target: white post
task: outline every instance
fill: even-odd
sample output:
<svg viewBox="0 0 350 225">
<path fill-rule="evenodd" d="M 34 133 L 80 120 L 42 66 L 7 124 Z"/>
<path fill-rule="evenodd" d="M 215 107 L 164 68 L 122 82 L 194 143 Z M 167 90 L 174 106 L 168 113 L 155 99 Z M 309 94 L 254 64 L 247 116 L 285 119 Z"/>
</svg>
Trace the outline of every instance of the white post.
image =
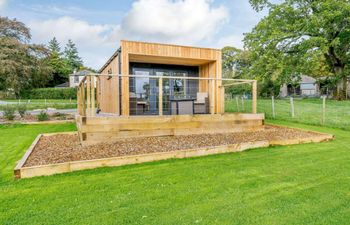
<svg viewBox="0 0 350 225">
<path fill-rule="evenodd" d="M 276 117 L 275 110 L 275 105 L 274 96 L 272 96 L 272 115 L 274 119 Z"/>
<path fill-rule="evenodd" d="M 294 118 L 295 116 L 294 106 L 294 102 L 293 97 L 290 97 L 291 111 L 291 117 Z"/>
<path fill-rule="evenodd" d="M 322 125 L 326 124 L 325 123 L 326 117 L 326 96 L 323 96 L 323 100 L 322 113 Z"/>
</svg>

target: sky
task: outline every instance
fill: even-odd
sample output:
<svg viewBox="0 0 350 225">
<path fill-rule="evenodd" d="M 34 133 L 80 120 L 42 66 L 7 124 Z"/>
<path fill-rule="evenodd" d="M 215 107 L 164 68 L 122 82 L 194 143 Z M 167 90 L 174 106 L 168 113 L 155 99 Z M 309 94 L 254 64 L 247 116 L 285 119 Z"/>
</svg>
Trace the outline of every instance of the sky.
<svg viewBox="0 0 350 225">
<path fill-rule="evenodd" d="M 242 40 L 245 33 L 249 32 L 260 20 L 264 16 L 264 12 L 257 13 L 252 8 L 247 0 L 102 0 L 0 0 L 0 15 L 16 19 L 23 22 L 30 28 L 32 36 L 32 42 L 47 44 L 53 37 L 57 38 L 63 48 L 68 39 L 72 39 L 78 48 L 85 65 L 96 69 L 100 68 L 117 49 L 120 39 L 196 46 L 202 47 L 221 48 L 225 46 L 231 46 L 243 48 Z"/>
</svg>

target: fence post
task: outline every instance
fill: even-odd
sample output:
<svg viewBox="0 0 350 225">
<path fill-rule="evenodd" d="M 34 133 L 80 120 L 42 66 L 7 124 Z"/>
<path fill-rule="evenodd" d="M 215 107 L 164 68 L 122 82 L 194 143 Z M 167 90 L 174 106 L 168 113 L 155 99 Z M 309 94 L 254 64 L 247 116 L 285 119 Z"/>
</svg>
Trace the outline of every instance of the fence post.
<svg viewBox="0 0 350 225">
<path fill-rule="evenodd" d="M 244 113 L 245 110 L 244 99 L 243 95 L 241 98 L 242 106 L 242 110 Z"/>
<path fill-rule="evenodd" d="M 322 125 L 326 124 L 325 123 L 326 117 L 326 96 L 323 96 L 323 100 L 322 113 Z"/>
<path fill-rule="evenodd" d="M 241 111 L 240 110 L 239 105 L 239 101 L 237 95 L 235 98 L 236 100 L 237 112 Z"/>
<path fill-rule="evenodd" d="M 293 97 L 290 97 L 291 111 L 291 117 L 294 118 L 295 116 L 294 106 L 294 102 Z"/>
<path fill-rule="evenodd" d="M 275 103 L 274 96 L 272 96 L 272 115 L 275 120 L 276 115 L 275 112 Z"/>
<path fill-rule="evenodd" d="M 86 107 L 87 115 L 85 116 L 91 116 L 91 77 L 89 74 L 86 78 L 86 82 L 87 82 L 86 86 L 87 94 L 86 93 L 87 99 Z"/>
<path fill-rule="evenodd" d="M 95 76 L 93 76 L 95 75 L 91 76 L 91 109 L 90 116 L 95 116 L 96 114 L 95 99 L 96 95 L 95 94 Z"/>
<path fill-rule="evenodd" d="M 252 113 L 255 114 L 257 113 L 257 82 L 255 79 L 252 84 Z"/>
</svg>

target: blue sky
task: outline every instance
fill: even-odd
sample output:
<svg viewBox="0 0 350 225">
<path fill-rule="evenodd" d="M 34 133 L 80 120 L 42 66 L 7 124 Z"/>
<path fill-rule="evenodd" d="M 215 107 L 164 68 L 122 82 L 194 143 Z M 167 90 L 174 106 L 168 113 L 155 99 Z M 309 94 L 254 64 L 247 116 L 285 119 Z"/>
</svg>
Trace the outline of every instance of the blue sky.
<svg viewBox="0 0 350 225">
<path fill-rule="evenodd" d="M 0 0 L 0 15 L 16 18 L 26 24 L 31 30 L 33 43 L 47 43 L 54 35 L 61 42 L 62 48 L 67 40 L 71 39 L 75 42 L 86 65 L 98 69 L 118 47 L 120 39 L 124 39 L 198 46 L 218 48 L 228 45 L 242 48 L 243 33 L 249 32 L 260 19 L 264 16 L 264 12 L 258 14 L 252 9 L 247 0 L 124 0 L 84 0 Z"/>
</svg>

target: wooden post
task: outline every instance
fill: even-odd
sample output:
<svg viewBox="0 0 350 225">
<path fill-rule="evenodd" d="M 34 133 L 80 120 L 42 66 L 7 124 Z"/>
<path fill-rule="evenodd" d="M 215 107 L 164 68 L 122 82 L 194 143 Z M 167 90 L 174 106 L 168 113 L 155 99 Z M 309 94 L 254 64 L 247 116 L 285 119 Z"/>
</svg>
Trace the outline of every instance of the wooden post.
<svg viewBox="0 0 350 225">
<path fill-rule="evenodd" d="M 77 110 L 79 116 L 80 114 L 80 108 L 81 110 L 80 101 L 80 84 L 77 89 Z"/>
<path fill-rule="evenodd" d="M 91 109 L 90 116 L 95 116 L 96 111 L 95 106 L 95 76 L 91 76 Z"/>
<path fill-rule="evenodd" d="M 163 79 L 161 76 L 159 79 L 159 105 L 158 103 L 159 107 L 159 115 L 162 116 L 163 114 Z"/>
<path fill-rule="evenodd" d="M 213 79 L 210 80 L 211 84 L 211 91 L 210 106 L 210 112 L 212 115 L 215 114 L 215 80 Z"/>
<path fill-rule="evenodd" d="M 326 117 L 326 96 L 323 96 L 323 100 L 322 113 L 322 125 L 326 124 L 325 123 Z"/>
<path fill-rule="evenodd" d="M 92 76 L 88 75 L 86 80 L 87 84 L 86 86 L 87 92 L 87 108 L 86 106 L 87 115 L 85 116 L 91 116 L 91 109 L 90 111 L 91 107 L 91 77 Z"/>
<path fill-rule="evenodd" d="M 83 82 L 81 88 L 82 95 L 81 99 L 82 105 L 82 114 L 80 115 L 85 116 L 86 116 L 86 97 L 85 86 L 85 82 Z"/>
<path fill-rule="evenodd" d="M 257 82 L 256 80 L 252 82 L 252 113 L 255 114 L 257 113 Z"/>
<path fill-rule="evenodd" d="M 100 76 L 96 76 L 96 109 L 100 109 Z"/>
<path fill-rule="evenodd" d="M 291 112 L 291 117 L 294 118 L 295 116 L 294 106 L 294 102 L 293 97 L 290 97 Z"/>
<path fill-rule="evenodd" d="M 275 103 L 274 96 L 272 96 L 272 115 L 274 119 L 276 117 L 275 110 Z"/>
<path fill-rule="evenodd" d="M 220 88 L 221 94 L 220 92 L 221 98 L 221 111 L 220 109 L 221 112 L 219 113 L 224 114 L 225 112 L 225 88 L 224 86 L 220 86 Z"/>
</svg>

